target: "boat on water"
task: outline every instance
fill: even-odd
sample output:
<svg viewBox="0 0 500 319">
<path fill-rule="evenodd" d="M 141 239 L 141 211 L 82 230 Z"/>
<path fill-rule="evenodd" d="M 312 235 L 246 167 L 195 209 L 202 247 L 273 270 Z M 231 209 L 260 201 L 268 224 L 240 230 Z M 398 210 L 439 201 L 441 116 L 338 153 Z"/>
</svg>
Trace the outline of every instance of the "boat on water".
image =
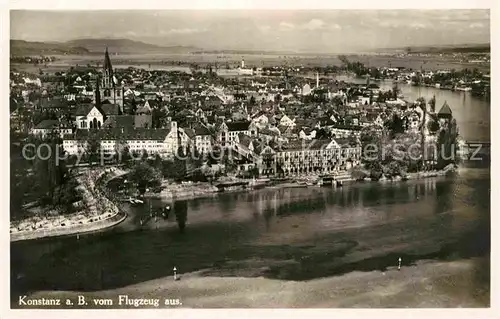
<svg viewBox="0 0 500 319">
<path fill-rule="evenodd" d="M 143 204 L 145 202 L 143 201 L 142 200 L 130 197 L 129 197 L 127 201 L 128 202 L 135 205 L 139 204 Z"/>
<path fill-rule="evenodd" d="M 318 186 L 333 186 L 334 180 L 335 179 L 331 176 L 321 176 L 319 180 L 318 181 Z"/>
<path fill-rule="evenodd" d="M 248 187 L 252 189 L 258 189 L 265 188 L 270 182 L 270 180 L 268 179 L 255 179 L 255 178 L 248 183 Z"/>
</svg>

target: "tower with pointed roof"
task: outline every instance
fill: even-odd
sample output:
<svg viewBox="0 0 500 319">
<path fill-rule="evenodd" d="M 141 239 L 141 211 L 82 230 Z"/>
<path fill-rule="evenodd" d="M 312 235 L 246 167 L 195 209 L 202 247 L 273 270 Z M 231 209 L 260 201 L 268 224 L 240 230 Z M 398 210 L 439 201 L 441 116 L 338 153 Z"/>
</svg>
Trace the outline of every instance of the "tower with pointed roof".
<svg viewBox="0 0 500 319">
<path fill-rule="evenodd" d="M 446 100 L 443 105 L 437 114 L 438 118 L 443 119 L 448 119 L 448 120 L 452 118 L 452 113 L 451 109 L 448 104 Z"/>
<path fill-rule="evenodd" d="M 96 92 L 95 97 L 95 103 L 100 105 L 101 104 L 115 104 L 119 106 L 121 113 L 123 113 L 123 102 L 124 88 L 118 83 L 116 78 L 114 74 L 111 62 L 109 55 L 108 48 L 106 48 L 103 67 L 102 74 L 99 85 L 96 86 L 96 91 L 99 90 L 99 94 Z"/>
<path fill-rule="evenodd" d="M 443 105 L 437 114 L 438 119 L 441 126 L 443 128 L 449 127 L 450 123 L 453 118 L 451 109 L 446 101 L 445 101 Z"/>
</svg>

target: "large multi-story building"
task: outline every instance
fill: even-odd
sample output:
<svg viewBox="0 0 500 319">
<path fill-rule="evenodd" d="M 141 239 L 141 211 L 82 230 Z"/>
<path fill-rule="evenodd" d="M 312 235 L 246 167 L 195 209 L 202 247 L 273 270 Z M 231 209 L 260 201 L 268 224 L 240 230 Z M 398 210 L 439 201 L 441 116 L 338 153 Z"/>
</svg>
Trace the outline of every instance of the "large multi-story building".
<svg viewBox="0 0 500 319">
<path fill-rule="evenodd" d="M 115 127 L 96 130 L 79 130 L 73 134 L 65 135 L 63 141 L 63 147 L 66 152 L 71 155 L 75 155 L 86 151 L 90 142 L 94 140 L 98 142 L 102 153 L 113 154 L 122 150 L 127 146 L 130 152 L 142 152 L 146 151 L 149 155 L 158 154 L 165 157 L 173 156 L 180 146 L 185 153 L 191 146 L 191 139 L 182 128 L 178 128 L 176 122 L 172 121 L 167 126 L 167 128 L 155 129 Z"/>
<path fill-rule="evenodd" d="M 330 174 L 345 171 L 360 164 L 361 154 L 361 147 L 358 141 L 350 139 L 332 139 L 296 140 L 281 146 L 275 143 L 266 143 L 260 140 L 250 137 L 245 134 L 239 134 L 233 144 L 233 148 L 242 156 L 253 161 L 259 169 L 260 174 L 269 175 L 274 175 L 279 174 L 287 176 L 293 175 L 316 174 Z"/>
<path fill-rule="evenodd" d="M 282 173 L 285 175 L 295 175 L 315 173 L 318 174 L 326 174 L 346 170 L 359 164 L 361 153 L 361 148 L 359 144 L 350 142 L 344 139 L 318 139 L 310 141 L 297 141 L 288 145 L 282 149 L 276 151 L 274 157 L 275 159 L 276 173 Z"/>
</svg>

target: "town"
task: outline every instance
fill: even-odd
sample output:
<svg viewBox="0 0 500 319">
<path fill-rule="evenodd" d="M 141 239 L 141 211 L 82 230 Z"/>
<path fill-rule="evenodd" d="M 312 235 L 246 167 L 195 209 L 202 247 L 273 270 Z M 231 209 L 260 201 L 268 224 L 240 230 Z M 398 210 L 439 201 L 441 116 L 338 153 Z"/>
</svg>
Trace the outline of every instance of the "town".
<svg viewBox="0 0 500 319">
<path fill-rule="evenodd" d="M 386 177 L 406 177 L 400 170 L 413 172 L 424 166 L 436 168 L 437 160 L 435 156 L 407 163 L 391 175 L 380 164 L 375 173 L 352 174 L 353 168 L 372 165 L 362 158 L 362 147 L 367 138 L 388 129 L 393 133 L 408 133 L 416 144 L 425 141 L 435 144 L 444 120 L 450 122 L 452 118 L 451 109 L 446 103 L 436 110 L 435 99 L 406 101 L 398 88 L 398 81 L 420 78 L 425 80 L 445 75 L 451 72 L 405 72 L 396 68 L 368 69 L 362 63 L 345 61 L 346 70 L 358 75 L 364 69 L 376 79 L 382 76 L 394 78 L 393 87 L 384 91 L 368 74 L 365 84 L 354 84 L 322 76 L 317 70 L 312 77 L 290 76 L 287 71 L 277 67 L 265 70 L 247 67 L 243 59 L 237 70 L 239 77 L 220 77 L 212 70 L 187 72 L 113 68 L 110 54 L 106 48 L 101 67 L 72 67 L 64 73 L 34 75 L 11 71 L 11 129 L 13 141 L 26 141 L 27 136 L 45 140 L 57 137 L 69 164 L 95 163 L 111 165 L 129 163 L 130 159 L 149 160 L 162 171 L 164 177 L 178 180 L 206 181 L 222 175 L 243 178 L 273 177 L 286 178 L 293 176 L 305 178 L 304 183 L 316 183 L 318 176 L 329 175 L 338 182 L 367 177 L 378 179 L 385 173 Z M 484 83 L 484 76 L 476 70 L 469 72 L 461 72 L 468 82 Z M 178 161 L 181 154 L 186 157 L 178 166 L 171 166 Z"/>
<path fill-rule="evenodd" d="M 10 146 L 10 272 L 12 308 L 40 308 L 39 300 L 62 300 L 59 308 L 280 307 L 489 307 L 490 149 L 491 75 L 488 10 L 382 10 L 225 12 L 148 11 L 25 11 L 12 12 L 9 84 Z M 78 27 L 69 26 L 69 21 L 78 21 Z"/>
</svg>

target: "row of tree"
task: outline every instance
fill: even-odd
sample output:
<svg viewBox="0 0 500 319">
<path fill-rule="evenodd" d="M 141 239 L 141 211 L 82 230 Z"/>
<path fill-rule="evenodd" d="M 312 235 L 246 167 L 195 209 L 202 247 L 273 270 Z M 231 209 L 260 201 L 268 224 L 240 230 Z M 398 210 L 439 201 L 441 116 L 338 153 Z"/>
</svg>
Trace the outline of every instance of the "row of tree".
<svg viewBox="0 0 500 319">
<path fill-rule="evenodd" d="M 68 169 L 63 150 L 60 138 L 55 135 L 40 138 L 31 136 L 21 146 L 11 149 L 11 219 L 16 219 L 26 217 L 26 212 L 22 207 L 29 202 L 34 202 L 42 207 L 49 208 L 58 208 L 61 213 L 70 213 L 74 210 L 72 204 L 80 199 L 75 189 L 78 185 L 72 171 Z M 34 147 L 26 147 L 23 153 L 23 147 L 30 144 Z"/>
</svg>

